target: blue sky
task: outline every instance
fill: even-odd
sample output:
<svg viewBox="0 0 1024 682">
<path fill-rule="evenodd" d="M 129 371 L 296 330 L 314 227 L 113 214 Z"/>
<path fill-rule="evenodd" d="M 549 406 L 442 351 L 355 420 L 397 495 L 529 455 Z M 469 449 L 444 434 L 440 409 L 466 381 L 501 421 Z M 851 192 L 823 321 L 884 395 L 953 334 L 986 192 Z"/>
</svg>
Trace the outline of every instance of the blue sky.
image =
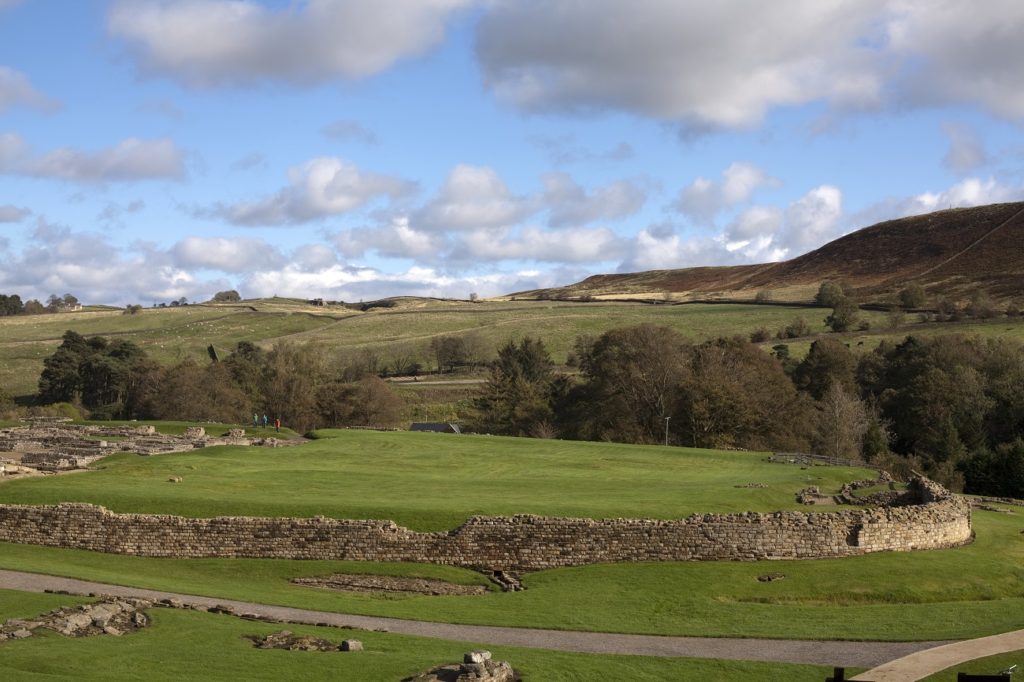
<svg viewBox="0 0 1024 682">
<path fill-rule="evenodd" d="M 205 300 L 218 290 L 237 288 L 245 297 L 288 295 L 357 300 L 393 295 L 483 296 L 572 282 L 592 273 L 785 260 L 879 220 L 945 208 L 1024 199 L 1024 71 L 1019 68 L 1024 5 L 1016 0 L 969 3 L 940 0 L 779 0 L 773 3 L 673 0 L 327 0 L 256 2 L 220 0 L 0 0 L 0 291 L 28 298 L 73 293 L 86 302 L 149 304 L 174 299 Z"/>
</svg>

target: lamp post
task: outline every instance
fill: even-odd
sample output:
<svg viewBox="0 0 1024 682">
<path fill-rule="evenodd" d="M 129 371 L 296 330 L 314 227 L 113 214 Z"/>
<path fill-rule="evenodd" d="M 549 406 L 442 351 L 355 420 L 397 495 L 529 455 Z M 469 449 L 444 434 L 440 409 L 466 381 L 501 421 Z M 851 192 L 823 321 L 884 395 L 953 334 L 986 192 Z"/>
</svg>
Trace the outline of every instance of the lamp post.
<svg viewBox="0 0 1024 682">
<path fill-rule="evenodd" d="M 665 423 L 665 446 L 669 446 L 669 420 L 672 418 L 669 416 L 664 417 Z"/>
</svg>

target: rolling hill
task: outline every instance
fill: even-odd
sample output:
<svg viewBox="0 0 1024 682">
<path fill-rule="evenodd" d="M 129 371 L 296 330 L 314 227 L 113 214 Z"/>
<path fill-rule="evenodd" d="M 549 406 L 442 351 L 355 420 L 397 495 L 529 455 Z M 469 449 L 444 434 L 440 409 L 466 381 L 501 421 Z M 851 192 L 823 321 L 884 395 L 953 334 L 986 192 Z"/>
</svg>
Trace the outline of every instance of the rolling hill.
<svg viewBox="0 0 1024 682">
<path fill-rule="evenodd" d="M 796 302 L 811 300 L 822 281 L 845 280 L 857 289 L 865 302 L 884 302 L 909 283 L 921 284 L 930 294 L 963 300 L 980 290 L 1001 301 L 1024 295 L 1024 202 L 945 210 L 883 222 L 841 237 L 813 251 L 788 261 L 754 265 L 688 268 L 635 273 L 598 275 L 565 287 L 514 293 L 514 298 L 645 298 L 669 296 L 675 300 L 717 299 L 751 300 L 760 292 L 770 292 L 772 300 Z"/>
</svg>

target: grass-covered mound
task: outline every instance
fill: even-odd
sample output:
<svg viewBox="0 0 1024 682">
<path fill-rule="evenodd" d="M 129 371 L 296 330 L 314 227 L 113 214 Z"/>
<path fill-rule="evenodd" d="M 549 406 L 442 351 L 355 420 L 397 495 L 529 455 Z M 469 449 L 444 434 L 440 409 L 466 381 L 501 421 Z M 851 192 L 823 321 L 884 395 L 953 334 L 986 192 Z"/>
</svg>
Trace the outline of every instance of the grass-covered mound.
<svg viewBox="0 0 1024 682">
<path fill-rule="evenodd" d="M 52 504 L 64 501 L 89 502 L 120 512 L 163 513 L 197 517 L 228 516 L 281 516 L 389 519 L 418 531 L 452 529 L 474 515 L 508 515 L 524 513 L 553 516 L 608 518 L 620 517 L 677 518 L 704 512 L 772 511 L 797 508 L 794 492 L 813 483 L 825 491 L 836 490 L 846 481 L 873 476 L 869 470 L 768 464 L 764 453 L 736 452 L 480 436 L 338 430 L 319 432 L 322 438 L 300 446 L 284 448 L 223 447 L 152 457 L 120 454 L 99 461 L 89 473 L 8 482 L 0 486 L 0 503 Z M 740 487 L 753 483 L 767 487 Z M 179 476 L 181 483 L 167 482 Z"/>
</svg>

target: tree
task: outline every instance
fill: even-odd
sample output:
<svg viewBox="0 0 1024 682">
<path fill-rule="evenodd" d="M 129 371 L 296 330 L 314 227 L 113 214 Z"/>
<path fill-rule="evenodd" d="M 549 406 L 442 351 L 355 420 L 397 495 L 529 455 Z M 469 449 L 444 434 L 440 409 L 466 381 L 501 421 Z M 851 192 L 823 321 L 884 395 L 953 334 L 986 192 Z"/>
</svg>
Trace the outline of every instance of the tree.
<svg viewBox="0 0 1024 682">
<path fill-rule="evenodd" d="M 812 331 L 810 327 L 804 318 L 798 317 L 783 328 L 777 334 L 777 338 L 782 339 L 796 338 L 810 335 Z"/>
<path fill-rule="evenodd" d="M 219 291 L 215 294 L 212 300 L 215 302 L 237 302 L 241 300 L 241 297 L 238 291 L 234 290 Z"/>
<path fill-rule="evenodd" d="M 800 390 L 808 392 L 815 400 L 821 400 L 830 386 L 836 383 L 853 388 L 856 384 L 856 373 L 857 361 L 854 355 L 846 345 L 835 339 L 823 338 L 813 342 L 806 356 L 797 366 L 793 374 L 793 381 Z"/>
<path fill-rule="evenodd" d="M 37 315 L 46 312 L 46 308 L 36 299 L 31 299 L 26 301 L 23 308 L 23 313 L 30 315 Z"/>
<path fill-rule="evenodd" d="M 73 295 L 69 293 L 65 293 L 62 299 L 61 304 L 62 308 L 67 309 L 71 309 L 79 305 L 79 300 Z"/>
<path fill-rule="evenodd" d="M 24 310 L 24 306 L 19 295 L 15 294 L 11 295 L 0 294 L 0 317 L 5 316 L 10 316 L 22 314 Z"/>
<path fill-rule="evenodd" d="M 927 295 L 924 288 L 919 284 L 914 283 L 908 285 L 899 291 L 899 295 L 900 305 L 905 309 L 914 309 L 921 308 L 927 304 Z"/>
<path fill-rule="evenodd" d="M 691 351 L 690 346 L 680 334 L 666 327 L 646 325 L 610 330 L 596 339 L 582 337 L 576 341 L 577 360 L 587 383 L 576 392 L 577 399 L 585 403 L 575 416 L 577 432 L 589 438 L 631 442 L 661 443 L 664 439 L 665 419 L 675 415 L 679 387 L 687 370 L 686 359 Z"/>
<path fill-rule="evenodd" d="M 815 303 L 822 306 L 834 307 L 841 299 L 852 298 L 853 292 L 852 288 L 845 282 L 838 282 L 826 281 L 821 283 L 818 291 L 815 297 Z"/>
<path fill-rule="evenodd" d="M 825 319 L 825 324 L 834 332 L 838 333 L 847 331 L 854 327 L 858 321 L 859 307 L 854 301 L 847 297 L 843 297 L 834 303 L 832 314 Z"/>
<path fill-rule="evenodd" d="M 815 405 L 816 414 L 814 442 L 819 453 L 836 458 L 856 458 L 861 452 L 864 436 L 870 424 L 863 402 L 846 390 L 840 382 L 833 381 Z"/>
<path fill-rule="evenodd" d="M 490 433 L 513 435 L 529 435 L 539 423 L 554 421 L 553 404 L 557 398 L 551 360 L 542 340 L 526 337 L 518 343 L 511 341 L 500 348 L 489 377 L 475 403 L 478 414 L 478 429 Z"/>
</svg>

